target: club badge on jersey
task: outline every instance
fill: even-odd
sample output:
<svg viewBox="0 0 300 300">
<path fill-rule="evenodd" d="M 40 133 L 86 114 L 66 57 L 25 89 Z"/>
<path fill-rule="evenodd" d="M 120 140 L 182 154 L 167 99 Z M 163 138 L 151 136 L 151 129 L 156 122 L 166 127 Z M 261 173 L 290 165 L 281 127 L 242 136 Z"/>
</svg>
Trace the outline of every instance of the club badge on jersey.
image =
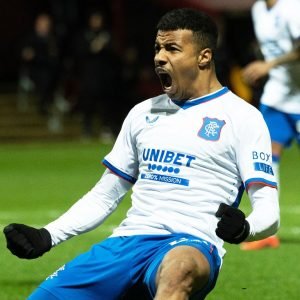
<svg viewBox="0 0 300 300">
<path fill-rule="evenodd" d="M 221 133 L 221 131 L 223 127 L 226 123 L 224 120 L 220 120 L 216 118 L 212 118 L 206 117 L 203 119 L 203 123 L 198 133 L 198 136 L 206 140 L 212 141 L 216 141 L 219 140 Z"/>
</svg>

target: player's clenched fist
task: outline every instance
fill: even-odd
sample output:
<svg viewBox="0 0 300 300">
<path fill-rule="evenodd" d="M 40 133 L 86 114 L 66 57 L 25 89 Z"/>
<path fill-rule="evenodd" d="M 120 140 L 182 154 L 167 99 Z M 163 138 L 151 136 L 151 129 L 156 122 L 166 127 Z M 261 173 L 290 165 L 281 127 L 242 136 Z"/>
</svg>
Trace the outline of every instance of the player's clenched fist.
<svg viewBox="0 0 300 300">
<path fill-rule="evenodd" d="M 228 243 L 236 244 L 240 243 L 248 237 L 250 228 L 249 224 L 245 218 L 244 213 L 240 210 L 231 206 L 221 203 L 218 210 L 215 215 L 221 219 L 217 224 L 216 235 Z"/>
<path fill-rule="evenodd" d="M 33 259 L 43 255 L 46 252 L 50 250 L 52 245 L 51 236 L 49 232 L 45 228 L 37 229 L 26 225 L 13 223 L 5 227 L 3 231 L 5 235 L 7 243 L 7 247 L 12 253 L 20 258 Z"/>
</svg>

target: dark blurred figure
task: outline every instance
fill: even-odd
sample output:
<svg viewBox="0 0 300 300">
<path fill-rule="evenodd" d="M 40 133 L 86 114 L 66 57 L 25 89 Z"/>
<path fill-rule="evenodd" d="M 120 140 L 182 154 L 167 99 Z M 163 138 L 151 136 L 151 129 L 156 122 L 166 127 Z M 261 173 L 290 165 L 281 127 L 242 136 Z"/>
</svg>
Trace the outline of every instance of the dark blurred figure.
<svg viewBox="0 0 300 300">
<path fill-rule="evenodd" d="M 231 88 L 230 79 L 230 70 L 232 66 L 232 60 L 228 43 L 227 38 L 228 30 L 225 16 L 222 13 L 214 17 L 214 21 L 216 22 L 219 32 L 218 39 L 218 46 L 215 52 L 216 67 L 216 72 L 219 79 L 222 84 L 230 88 Z"/>
<path fill-rule="evenodd" d="M 140 66 L 139 59 L 139 54 L 138 47 L 134 44 L 132 44 L 127 46 L 123 52 L 122 57 L 122 83 L 123 89 L 122 91 L 124 99 L 122 107 L 123 113 L 123 119 L 131 108 L 137 103 L 138 98 L 136 88 L 137 90 L 137 85 L 139 77 Z"/>
<path fill-rule="evenodd" d="M 100 127 L 101 131 L 100 136 L 103 140 L 110 140 L 120 130 L 120 123 L 117 116 L 118 108 L 118 92 L 120 88 L 121 64 L 114 53 L 111 41 L 111 34 L 105 27 L 104 13 L 97 11 L 90 14 L 88 20 L 87 27 L 76 35 L 74 49 L 75 67 L 77 71 L 79 83 L 79 109 L 83 116 L 83 134 L 84 138 L 92 138 L 95 134 L 95 121 L 100 122 Z"/>
<path fill-rule="evenodd" d="M 39 112 L 45 115 L 49 113 L 52 105 L 57 82 L 59 66 L 59 47 L 53 28 L 52 18 L 46 12 L 38 15 L 35 21 L 33 30 L 29 35 L 25 37 L 21 44 L 21 52 L 20 81 L 19 85 L 20 91 L 21 101 L 23 100 L 27 92 L 33 91 L 36 95 L 38 99 L 38 104 Z"/>
</svg>

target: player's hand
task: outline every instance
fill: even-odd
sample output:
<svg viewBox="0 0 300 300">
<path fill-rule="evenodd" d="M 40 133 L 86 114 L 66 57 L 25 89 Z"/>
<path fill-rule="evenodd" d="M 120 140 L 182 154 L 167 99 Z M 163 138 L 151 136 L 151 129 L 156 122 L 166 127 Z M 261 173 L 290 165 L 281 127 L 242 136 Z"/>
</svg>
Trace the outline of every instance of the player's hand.
<svg viewBox="0 0 300 300">
<path fill-rule="evenodd" d="M 240 210 L 236 208 L 230 206 L 223 203 L 221 203 L 217 212 L 216 211 L 216 216 L 220 218 L 220 220 L 217 224 L 216 235 L 222 239 L 226 242 L 234 244 L 239 244 L 247 238 L 249 234 L 250 228 L 249 224 L 245 218 L 245 214 Z"/>
<path fill-rule="evenodd" d="M 242 78 L 243 78 L 245 82 L 253 86 L 257 86 L 261 80 L 267 76 L 269 72 L 274 66 L 274 62 L 270 61 L 257 60 L 250 63 L 247 66 L 246 65 L 242 71 Z"/>
<path fill-rule="evenodd" d="M 51 249 L 52 245 L 51 236 L 49 232 L 45 228 L 37 229 L 26 225 L 13 223 L 5 227 L 3 231 L 6 238 L 7 243 L 7 247 L 11 252 L 13 254 L 20 258 L 33 259 L 43 255 L 43 254 Z"/>
</svg>

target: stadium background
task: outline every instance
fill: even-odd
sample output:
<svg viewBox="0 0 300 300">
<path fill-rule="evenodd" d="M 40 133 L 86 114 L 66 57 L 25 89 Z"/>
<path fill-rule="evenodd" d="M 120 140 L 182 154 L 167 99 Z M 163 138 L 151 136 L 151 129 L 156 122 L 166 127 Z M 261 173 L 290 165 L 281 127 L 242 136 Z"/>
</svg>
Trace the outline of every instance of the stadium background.
<svg viewBox="0 0 300 300">
<path fill-rule="evenodd" d="M 71 31 L 83 25 L 89 11 L 100 8 L 106 12 L 116 51 L 121 58 L 127 46 L 134 43 L 142 54 L 137 64 L 140 68 L 152 62 L 155 25 L 160 15 L 170 8 L 183 6 L 198 7 L 207 11 L 217 20 L 223 35 L 223 43 L 218 58 L 222 67 L 218 70 L 223 82 L 256 106 L 257 94 L 241 82 L 239 70 L 252 57 L 248 51 L 251 47 L 253 36 L 249 9 L 253 1 L 165 0 L 112 0 L 86 1 L 74 0 L 24 1 L 13 0 L 0 2 L 0 34 L 1 38 L 0 55 L 0 205 L 0 228 L 11 222 L 27 223 L 36 226 L 41 226 L 57 217 L 94 185 L 103 171 L 100 161 L 113 145 L 98 139 L 87 142 L 81 140 L 78 116 L 64 114 L 63 119 L 64 125 L 62 131 L 50 132 L 46 120 L 37 115 L 35 110 L 19 111 L 17 103 L 18 97 L 19 61 L 17 54 L 17 46 L 20 39 L 32 27 L 35 16 L 42 11 L 50 12 L 62 27 L 67 26 Z M 299 283 L 300 266 L 299 262 L 300 234 L 299 216 L 300 212 L 299 151 L 294 144 L 285 154 L 282 161 L 281 206 L 281 228 L 279 232 L 282 243 L 279 249 L 254 252 L 241 252 L 237 246 L 225 245 L 228 251 L 216 290 L 207 298 L 211 300 L 244 299 L 280 300 L 289 299 L 294 300 L 299 299 L 300 290 Z M 128 195 L 120 207 L 102 226 L 95 230 L 61 245 L 37 261 L 23 261 L 14 257 L 6 250 L 3 235 L 0 236 L 0 300 L 24 299 L 42 280 L 75 255 L 88 249 L 91 244 L 107 236 L 123 217 L 130 203 Z M 249 206 L 245 195 L 242 204 L 243 209 L 249 212 Z M 29 104 L 34 105 L 34 100 Z"/>
<path fill-rule="evenodd" d="M 225 35 L 224 39 L 231 51 L 230 59 L 239 63 L 245 51 L 246 47 L 253 38 L 249 9 L 254 0 L 246 0 L 242 1 L 232 0 L 224 1 L 216 0 L 212 1 L 206 0 L 145 0 L 141 1 L 127 0 L 60 0 L 46 1 L 30 0 L 25 2 L 20 0 L 0 1 L 0 15 L 1 19 L 0 32 L 2 41 L 0 49 L 0 73 L 1 87 L 3 88 L 16 82 L 18 75 L 19 60 L 17 51 L 20 39 L 32 28 L 35 18 L 39 12 L 48 12 L 53 16 L 57 32 L 71 32 L 83 26 L 89 12 L 98 9 L 103 10 L 107 16 L 108 24 L 112 32 L 115 47 L 120 57 L 128 44 L 135 43 L 143 54 L 142 63 L 152 62 L 153 46 L 153 40 L 155 33 L 155 26 L 160 16 L 169 9 L 179 7 L 192 7 L 202 9 L 223 23 L 220 26 Z"/>
</svg>

